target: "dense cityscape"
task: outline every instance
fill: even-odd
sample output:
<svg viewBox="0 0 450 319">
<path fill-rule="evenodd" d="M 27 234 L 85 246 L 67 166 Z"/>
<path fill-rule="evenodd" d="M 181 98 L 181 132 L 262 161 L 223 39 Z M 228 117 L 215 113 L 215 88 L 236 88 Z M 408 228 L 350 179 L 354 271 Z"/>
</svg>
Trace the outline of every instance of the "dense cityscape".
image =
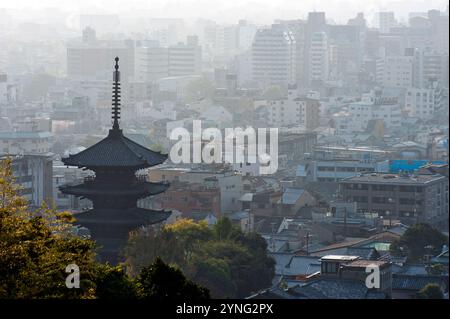
<svg viewBox="0 0 450 319">
<path fill-rule="evenodd" d="M 18 12 L 0 4 L 0 195 L 0 220 L 20 206 L 12 190 L 16 188 L 28 210 L 42 217 L 47 210 L 71 220 L 66 236 L 77 238 L 85 255 L 71 258 L 78 260 L 82 280 L 89 258 L 114 265 L 103 273 L 120 273 L 127 285 L 122 294 L 150 296 L 143 288 L 157 267 L 174 270 L 174 276 L 186 276 L 181 294 L 212 298 L 288 299 L 448 299 L 449 157 L 449 7 L 407 12 L 407 18 L 399 19 L 394 11 L 379 11 L 370 20 L 361 12 L 353 12 L 347 23 L 338 23 L 324 11 L 298 12 L 299 19 L 286 20 L 275 17 L 269 25 L 238 18 L 232 23 L 223 23 L 204 18 L 194 19 L 143 17 L 134 20 L 110 13 L 78 14 L 75 23 L 66 24 L 70 13 L 58 8 L 42 8 L 35 20 L 17 18 Z M 81 294 L 66 295 L 64 286 L 52 295 L 49 288 L 32 293 L 18 286 L 21 262 L 12 261 L 14 249 L 4 222 L 0 227 L 0 298 L 40 298 L 93 297 L 88 289 Z M 231 145 L 246 158 L 237 162 L 226 143 L 230 131 L 243 130 L 243 147 Z M 100 288 L 109 283 L 106 275 L 94 283 L 95 297 L 110 296 Z M 367 281 L 369 270 L 375 267 L 378 278 L 371 284 Z M 95 257 L 84 244 L 92 241 L 98 246 Z M 269 152 L 260 153 L 260 139 L 264 133 L 264 148 L 270 144 Z M 252 151 L 252 132 L 258 135 L 258 147 Z M 190 140 L 181 140 L 175 132 L 189 132 Z M 179 161 L 178 146 L 189 161 Z M 18 273 L 2 271 L 14 264 Z M 272 164 L 275 170 L 263 173 Z M 135 279 L 139 288 L 130 288 Z M 67 276 L 62 267 L 59 277 Z"/>
</svg>

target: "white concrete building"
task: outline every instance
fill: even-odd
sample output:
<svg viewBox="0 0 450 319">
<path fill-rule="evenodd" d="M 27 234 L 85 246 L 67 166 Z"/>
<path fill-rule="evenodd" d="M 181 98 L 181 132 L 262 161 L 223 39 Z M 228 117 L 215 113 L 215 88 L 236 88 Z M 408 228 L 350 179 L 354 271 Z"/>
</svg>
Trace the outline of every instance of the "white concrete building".
<svg viewBox="0 0 450 319">
<path fill-rule="evenodd" d="M 252 76 L 252 80 L 257 81 L 265 85 L 277 84 L 286 86 L 291 83 L 295 83 L 296 71 L 296 48 L 295 39 L 292 32 L 281 25 L 274 24 L 270 29 L 262 29 L 258 30 L 254 38 L 251 50 Z"/>
<path fill-rule="evenodd" d="M 422 119 L 426 119 L 430 118 L 434 115 L 436 111 L 441 110 L 444 106 L 444 101 L 443 90 L 436 86 L 432 88 L 408 88 L 405 93 L 405 111 L 407 111 L 410 116 L 418 117 Z"/>
<path fill-rule="evenodd" d="M 413 77 L 414 73 L 413 68 L 414 57 L 410 56 L 385 56 L 377 61 L 376 70 L 376 77 L 378 84 L 384 87 L 388 87 L 405 88 L 413 86 Z"/>
<path fill-rule="evenodd" d="M 31 206 L 35 207 L 39 207 L 45 202 L 51 205 L 53 196 L 52 167 L 52 154 L 38 154 L 34 155 L 16 155 L 12 156 L 12 167 L 13 173 L 16 179 L 16 183 L 21 186 L 20 194 L 28 201 Z M 5 156 L 0 156 L 0 159 L 7 157 Z"/>
<path fill-rule="evenodd" d="M 267 105 L 268 109 L 268 126 L 274 127 L 301 126 L 308 129 L 314 129 L 319 125 L 320 101 L 312 95 L 306 96 L 300 96 L 298 91 L 295 87 L 288 90 L 288 97 L 284 99 L 268 101 Z"/>
<path fill-rule="evenodd" d="M 326 32 L 314 32 L 311 37 L 309 51 L 309 63 L 308 70 L 309 72 L 308 77 L 309 83 L 316 81 L 327 81 L 329 76 L 329 58 L 330 60 L 329 51 L 328 40 Z"/>
<path fill-rule="evenodd" d="M 237 37 L 238 43 L 238 48 L 239 52 L 245 52 L 250 49 L 254 39 L 257 29 L 256 25 L 247 23 L 248 22 L 244 20 L 240 20 L 238 24 L 238 33 Z"/>
<path fill-rule="evenodd" d="M 160 47 L 158 42 L 154 41 L 155 42 L 147 43 L 141 47 L 137 47 L 135 50 L 135 75 L 138 81 L 145 81 L 147 82 L 157 80 L 161 78 L 167 77 L 169 74 L 169 57 L 168 48 Z"/>
<path fill-rule="evenodd" d="M 390 32 L 390 28 L 394 27 L 397 25 L 397 21 L 396 21 L 394 12 L 390 11 L 391 12 L 378 12 L 377 15 L 377 25 L 381 33 L 388 33 Z"/>
<path fill-rule="evenodd" d="M 363 94 L 361 101 L 350 103 L 348 107 L 348 112 L 340 114 L 334 118 L 337 123 L 338 129 L 339 132 L 344 133 L 360 132 L 365 131 L 370 120 L 380 119 L 384 121 L 386 127 L 396 127 L 401 125 L 401 107 L 398 103 L 398 100 L 394 98 L 377 97 L 373 91 L 369 93 Z"/>
<path fill-rule="evenodd" d="M 67 50 L 67 74 L 70 79 L 106 79 L 110 82 L 112 69 L 114 65 L 114 57 L 120 57 L 121 81 L 127 81 L 129 77 L 134 76 L 134 63 L 135 59 L 133 46 L 121 41 L 98 41 L 93 43 L 69 43 Z"/>
<path fill-rule="evenodd" d="M 169 58 L 169 76 L 178 76 L 193 75 L 197 75 L 201 74 L 202 68 L 202 49 L 198 42 L 198 36 L 188 36 L 186 44 L 180 43 L 176 45 L 170 46 L 168 50 Z"/>
<path fill-rule="evenodd" d="M 449 88 L 449 55 L 437 53 L 431 50 L 416 50 L 415 55 L 415 77 L 414 86 L 422 88 L 425 87 L 429 87 L 431 81 L 438 81 L 444 87 Z"/>
<path fill-rule="evenodd" d="M 377 170 L 377 165 L 375 162 L 347 159 L 333 159 L 331 160 L 313 160 L 299 165 L 297 176 L 303 178 L 308 182 L 337 182 L 344 178 L 353 177 L 359 174 L 373 172 Z"/>
</svg>

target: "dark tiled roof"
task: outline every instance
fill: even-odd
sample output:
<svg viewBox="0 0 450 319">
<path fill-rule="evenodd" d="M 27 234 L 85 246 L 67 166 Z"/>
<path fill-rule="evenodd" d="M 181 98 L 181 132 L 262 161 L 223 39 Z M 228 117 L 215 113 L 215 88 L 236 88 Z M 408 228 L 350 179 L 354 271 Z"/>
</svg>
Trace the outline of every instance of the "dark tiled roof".
<svg viewBox="0 0 450 319">
<path fill-rule="evenodd" d="M 440 276 L 418 275 L 407 275 L 393 274 L 392 285 L 392 289 L 403 290 L 420 290 L 428 284 L 432 283 L 440 285 L 444 285 L 448 288 L 448 277 Z"/>
<path fill-rule="evenodd" d="M 162 163 L 167 159 L 167 155 L 155 152 L 131 140 L 123 135 L 121 130 L 110 130 L 108 136 L 99 142 L 85 150 L 77 154 L 62 159 L 63 163 L 67 165 L 74 166 L 91 168 L 100 167 L 129 167 L 142 168 L 154 166 Z"/>
<path fill-rule="evenodd" d="M 292 288 L 294 293 L 307 299 L 365 299 L 370 297 L 371 299 L 376 298 L 385 298 L 384 294 L 381 293 L 377 294 L 371 294 L 371 291 L 367 288 L 363 282 L 351 280 L 333 279 L 318 279 L 320 280 L 314 281 L 309 284 L 299 287 Z"/>
</svg>

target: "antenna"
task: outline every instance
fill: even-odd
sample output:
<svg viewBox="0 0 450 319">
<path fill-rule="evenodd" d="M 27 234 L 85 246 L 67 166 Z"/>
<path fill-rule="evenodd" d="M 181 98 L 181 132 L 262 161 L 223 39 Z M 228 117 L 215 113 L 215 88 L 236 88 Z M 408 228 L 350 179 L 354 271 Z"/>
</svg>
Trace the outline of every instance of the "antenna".
<svg viewBox="0 0 450 319">
<path fill-rule="evenodd" d="M 115 70 L 113 73 L 113 92 L 112 99 L 113 97 L 112 104 L 112 112 L 113 126 L 113 130 L 118 130 L 120 129 L 119 125 L 120 113 L 120 100 L 121 102 L 120 96 L 121 98 L 120 91 L 120 76 L 119 65 L 118 63 L 119 59 L 117 56 L 115 59 Z"/>
</svg>

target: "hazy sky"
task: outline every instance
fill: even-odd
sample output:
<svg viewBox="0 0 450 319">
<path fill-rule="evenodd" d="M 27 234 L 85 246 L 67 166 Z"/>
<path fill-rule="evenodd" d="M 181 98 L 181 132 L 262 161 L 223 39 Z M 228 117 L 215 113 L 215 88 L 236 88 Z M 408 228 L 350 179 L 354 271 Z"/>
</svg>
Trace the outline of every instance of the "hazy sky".
<svg viewBox="0 0 450 319">
<path fill-rule="evenodd" d="M 408 12 L 426 11 L 430 9 L 436 9 L 445 10 L 448 4 L 448 0 L 317 0 L 176 0 L 35 0 L 0 0 L 0 8 L 18 9 L 18 14 L 24 13 L 23 9 L 33 9 L 38 10 L 47 7 L 51 7 L 75 14 L 82 13 L 117 13 L 125 15 L 141 14 L 145 12 L 152 17 L 166 17 L 190 19 L 200 18 L 211 19 L 220 22 L 234 23 L 243 18 L 256 23 L 269 23 L 276 19 L 286 19 L 305 18 L 308 11 L 326 11 L 327 18 L 339 23 L 345 23 L 348 18 L 355 16 L 357 12 L 364 12 L 369 22 L 371 22 L 376 11 L 394 11 L 398 17 L 400 21 L 406 21 Z"/>
</svg>

